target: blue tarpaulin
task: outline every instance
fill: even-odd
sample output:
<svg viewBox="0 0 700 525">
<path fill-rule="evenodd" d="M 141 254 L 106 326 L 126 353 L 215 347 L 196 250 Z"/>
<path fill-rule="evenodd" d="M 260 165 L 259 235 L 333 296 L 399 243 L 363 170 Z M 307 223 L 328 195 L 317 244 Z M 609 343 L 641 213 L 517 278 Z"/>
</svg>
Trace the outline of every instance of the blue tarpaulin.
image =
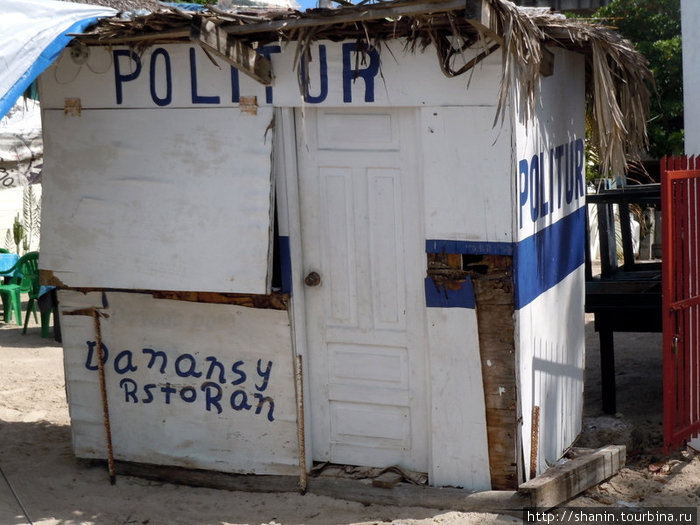
<svg viewBox="0 0 700 525">
<path fill-rule="evenodd" d="M 38 76 L 43 71 L 53 62 L 72 39 L 68 34 L 80 33 L 99 18 L 113 16 L 118 12 L 113 8 L 51 0 L 1 0 L 0 8 L 0 118 L 4 116 L 13 106 L 17 100 Z"/>
</svg>

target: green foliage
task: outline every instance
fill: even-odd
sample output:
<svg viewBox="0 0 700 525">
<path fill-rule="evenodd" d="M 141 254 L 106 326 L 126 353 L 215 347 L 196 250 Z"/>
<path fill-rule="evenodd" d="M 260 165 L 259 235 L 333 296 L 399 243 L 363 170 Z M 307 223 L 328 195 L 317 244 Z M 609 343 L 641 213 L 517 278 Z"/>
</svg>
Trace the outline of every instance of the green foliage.
<svg viewBox="0 0 700 525">
<path fill-rule="evenodd" d="M 683 111 L 681 25 L 680 0 L 613 0 L 608 6 L 600 8 L 594 15 L 598 21 L 614 27 L 624 36 L 629 39 L 648 60 L 656 82 L 656 96 L 652 96 L 652 103 L 648 125 L 649 145 L 649 154 L 653 159 L 668 154 L 681 154 L 684 148 L 683 123 Z"/>
<path fill-rule="evenodd" d="M 16 249 L 16 253 L 20 255 L 20 246 L 24 237 L 24 228 L 19 218 L 19 214 L 18 213 L 14 220 L 12 231 L 13 235 L 13 239 Z"/>
<path fill-rule="evenodd" d="M 29 252 L 32 246 L 34 239 L 39 239 L 40 231 L 41 203 L 30 184 L 23 189 L 23 207 L 21 220 L 19 212 L 15 217 L 12 229 L 7 229 L 5 237 L 5 247 L 10 250 L 14 249 L 17 254 L 21 254 Z"/>
<path fill-rule="evenodd" d="M 4 246 L 8 251 L 12 251 L 15 247 L 12 233 L 10 229 L 8 229 L 7 228 L 5 237 Z"/>
<path fill-rule="evenodd" d="M 26 231 L 23 241 L 23 245 L 25 253 L 30 251 L 30 247 L 34 238 L 38 238 L 40 234 L 40 218 L 41 216 L 40 201 L 35 195 L 32 184 L 24 187 L 23 194 L 23 225 Z"/>
</svg>

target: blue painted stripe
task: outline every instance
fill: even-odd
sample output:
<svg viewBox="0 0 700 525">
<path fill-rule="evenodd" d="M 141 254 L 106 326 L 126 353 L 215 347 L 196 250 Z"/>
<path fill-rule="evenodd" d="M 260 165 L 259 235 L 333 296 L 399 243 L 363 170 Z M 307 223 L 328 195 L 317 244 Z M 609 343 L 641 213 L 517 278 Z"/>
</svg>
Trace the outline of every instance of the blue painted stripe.
<svg viewBox="0 0 700 525">
<path fill-rule="evenodd" d="M 73 38 L 66 35 L 73 33 L 82 33 L 84 29 L 97 21 L 98 17 L 93 16 L 76 22 L 65 30 L 62 34 L 58 36 L 49 44 L 46 47 L 35 61 L 18 79 L 10 89 L 0 97 L 0 118 L 8 112 L 23 93 L 42 72 L 57 59 L 62 50 L 68 45 Z"/>
<path fill-rule="evenodd" d="M 474 293 L 471 279 L 467 276 L 460 289 L 456 290 L 450 290 L 442 286 L 437 286 L 435 282 L 430 278 L 426 276 L 425 283 L 426 307 L 449 308 L 464 308 L 475 309 L 475 303 Z"/>
<path fill-rule="evenodd" d="M 492 255 L 513 256 L 514 288 L 514 301 L 516 309 L 521 309 L 563 280 L 584 263 L 585 224 L 586 218 L 585 208 L 582 207 L 551 225 L 518 243 L 439 240 L 426 240 L 426 253 L 455 253 L 475 255 Z M 431 307 L 457 307 L 474 308 L 473 288 L 471 282 L 458 291 L 438 290 L 432 281 L 427 277 L 425 286 L 426 294 L 426 306 Z"/>
<path fill-rule="evenodd" d="M 278 245 L 280 260 L 281 284 L 281 292 L 291 294 L 292 292 L 292 280 L 291 261 L 290 240 L 288 236 L 278 236 Z"/>
<path fill-rule="evenodd" d="M 508 242 L 490 242 L 468 241 L 461 241 L 432 239 L 426 241 L 426 253 L 444 253 L 459 254 L 482 255 L 513 255 L 513 244 Z"/>
<path fill-rule="evenodd" d="M 585 229 L 586 212 L 584 206 L 516 245 L 514 258 L 515 296 L 515 306 L 516 310 L 524 307 L 543 293 L 556 285 L 584 263 Z"/>
</svg>

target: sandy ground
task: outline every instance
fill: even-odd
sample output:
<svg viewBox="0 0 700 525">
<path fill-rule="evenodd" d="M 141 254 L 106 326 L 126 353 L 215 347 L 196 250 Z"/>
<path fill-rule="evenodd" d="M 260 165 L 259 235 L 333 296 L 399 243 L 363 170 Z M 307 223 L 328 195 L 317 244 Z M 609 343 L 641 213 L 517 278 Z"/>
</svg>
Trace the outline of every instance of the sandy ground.
<svg viewBox="0 0 700 525">
<path fill-rule="evenodd" d="M 20 327 L 0 323 L 0 465 L 10 484 L 0 477 L 0 525 L 15 525 L 28 523 L 10 488 L 11 484 L 33 522 L 39 524 L 141 524 L 145 525 L 200 524 L 262 524 L 291 525 L 366 524 L 391 523 L 401 525 L 515 523 L 521 520 L 507 515 L 480 514 L 418 508 L 369 505 L 307 494 L 263 494 L 223 491 L 165 484 L 120 475 L 115 486 L 110 485 L 105 468 L 75 459 L 71 451 L 69 417 L 65 399 L 61 346 L 39 337 L 39 327 L 31 326 L 27 336 L 22 336 Z M 661 443 L 661 342 L 659 334 L 616 334 L 618 373 L 618 417 L 601 417 L 597 338 L 588 319 L 588 340 L 586 428 L 580 444 L 589 446 L 624 443 L 629 449 L 629 465 L 614 477 L 571 501 L 566 505 L 590 507 L 605 505 L 659 507 L 700 505 L 700 457 L 687 452 L 664 457 L 657 450 Z"/>
<path fill-rule="evenodd" d="M 668 456 L 662 454 L 663 432 L 662 337 L 661 333 L 615 333 L 617 412 L 615 416 L 603 416 L 601 404 L 599 339 L 593 328 L 593 315 L 586 315 L 586 366 L 584 428 L 577 445 L 593 447 L 609 444 L 623 444 L 627 446 L 627 466 L 617 475 L 568 503 L 573 506 L 598 506 L 602 505 L 652 507 L 696 507 L 700 511 L 700 455 L 691 449 L 677 451 Z"/>
</svg>

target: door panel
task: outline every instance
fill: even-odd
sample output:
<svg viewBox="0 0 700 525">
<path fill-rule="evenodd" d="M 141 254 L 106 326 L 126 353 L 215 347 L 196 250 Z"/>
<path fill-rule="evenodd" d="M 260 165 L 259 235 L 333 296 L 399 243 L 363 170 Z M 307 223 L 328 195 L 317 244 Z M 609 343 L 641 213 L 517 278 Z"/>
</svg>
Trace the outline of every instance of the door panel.
<svg viewBox="0 0 700 525">
<path fill-rule="evenodd" d="M 700 210 L 700 169 L 693 157 L 689 159 L 672 157 L 668 165 L 666 159 L 662 159 L 662 195 L 663 291 L 662 296 L 664 396 L 664 446 L 667 453 L 690 440 L 700 432 Z"/>
<path fill-rule="evenodd" d="M 421 209 L 422 195 L 415 159 L 415 113 L 411 110 L 337 110 L 307 109 L 297 115 L 297 131 L 303 258 L 306 273 L 316 271 L 322 278 L 319 286 L 308 286 L 305 292 L 312 417 L 311 430 L 314 460 L 361 465 L 384 466 L 394 464 L 417 470 L 428 470 L 428 422 L 426 391 L 424 292 L 425 259 Z"/>
</svg>

